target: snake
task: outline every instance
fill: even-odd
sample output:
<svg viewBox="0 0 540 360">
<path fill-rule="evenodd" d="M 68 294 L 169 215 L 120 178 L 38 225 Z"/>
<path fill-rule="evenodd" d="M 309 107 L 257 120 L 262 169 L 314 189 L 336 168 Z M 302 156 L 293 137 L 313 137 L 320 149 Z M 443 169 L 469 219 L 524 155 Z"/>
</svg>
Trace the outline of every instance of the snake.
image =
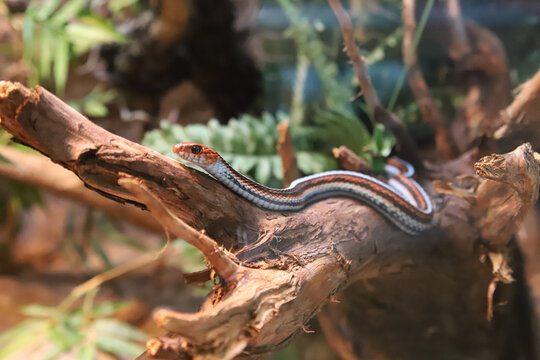
<svg viewBox="0 0 540 360">
<path fill-rule="evenodd" d="M 215 151 L 204 145 L 191 142 L 183 142 L 174 145 L 173 152 L 180 158 L 203 169 L 226 187 L 258 207 L 272 211 L 299 211 L 314 203 L 325 199 L 345 197 L 366 204 L 407 234 L 416 235 L 432 227 L 433 213 L 433 206 L 427 193 L 412 177 L 414 173 L 414 167 L 405 161 L 396 157 L 387 158 L 384 168 L 385 172 L 389 179 L 386 183 L 376 178 L 363 173 L 343 170 L 327 171 L 300 178 L 292 182 L 289 187 L 280 189 L 267 187 L 252 180 L 237 171 L 230 165 Z"/>
</svg>

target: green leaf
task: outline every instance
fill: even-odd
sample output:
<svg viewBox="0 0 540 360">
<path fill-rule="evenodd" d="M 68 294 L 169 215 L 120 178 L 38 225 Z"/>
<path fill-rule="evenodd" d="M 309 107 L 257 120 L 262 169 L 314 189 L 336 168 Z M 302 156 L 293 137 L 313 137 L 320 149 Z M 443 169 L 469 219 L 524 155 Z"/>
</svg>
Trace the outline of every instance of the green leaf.
<svg viewBox="0 0 540 360">
<path fill-rule="evenodd" d="M 61 314 L 57 307 L 47 306 L 39 304 L 31 304 L 29 305 L 23 306 L 20 310 L 22 314 L 33 317 L 53 317 L 57 316 Z"/>
<path fill-rule="evenodd" d="M 92 360 L 96 359 L 97 351 L 96 345 L 93 343 L 89 344 L 87 344 L 83 346 L 77 351 L 76 358 L 78 360 Z"/>
<path fill-rule="evenodd" d="M 41 193 L 38 188 L 18 182 L 10 180 L 8 183 L 9 185 L 9 189 L 16 199 L 24 209 L 28 208 L 36 204 L 42 204 L 43 200 L 41 196 Z"/>
<path fill-rule="evenodd" d="M 201 124 L 193 124 L 186 127 L 185 128 L 186 136 L 187 136 L 186 140 L 181 140 L 184 141 L 191 141 L 201 143 L 207 143 L 206 139 L 208 138 L 208 131 L 205 125 Z"/>
<path fill-rule="evenodd" d="M 223 129 L 221 125 L 217 119 L 210 119 L 207 125 L 209 136 L 210 145 L 218 149 L 223 149 L 224 145 L 223 144 Z"/>
<path fill-rule="evenodd" d="M 81 107 L 77 102 L 73 101 L 66 101 L 67 104 L 71 107 L 78 112 L 80 112 L 82 111 Z"/>
<path fill-rule="evenodd" d="M 17 352 L 43 340 L 43 336 L 42 336 L 49 325 L 49 321 L 37 320 L 26 320 L 0 335 L 0 359 L 5 359 Z"/>
<path fill-rule="evenodd" d="M 86 6 L 87 0 L 69 0 L 57 11 L 55 13 L 50 19 L 50 24 L 55 27 L 59 27 L 66 23 L 77 15 Z"/>
<path fill-rule="evenodd" d="M 27 10 L 24 15 L 24 18 L 22 26 L 22 36 L 24 47 L 23 52 L 23 56 L 26 61 L 30 62 L 31 55 L 34 51 L 35 46 L 34 45 L 34 39 L 33 35 L 35 26 L 35 20 L 32 15 L 33 15 L 31 10 Z"/>
<path fill-rule="evenodd" d="M 65 352 L 65 348 L 64 350 L 59 344 L 52 344 L 54 345 L 48 347 L 48 349 L 47 353 L 42 356 L 42 360 L 54 360 L 58 358 L 61 354 Z"/>
<path fill-rule="evenodd" d="M 181 249 L 182 258 L 181 265 L 183 271 L 188 273 L 193 272 L 200 271 L 208 268 L 203 256 L 201 252 L 196 248 L 183 240 L 179 239 L 173 244 Z"/>
<path fill-rule="evenodd" d="M 319 173 L 324 171 L 333 170 L 337 168 L 336 162 L 334 158 L 330 156 L 318 153 L 308 152 L 297 152 L 297 163 L 300 170 L 305 174 L 310 174 Z"/>
<path fill-rule="evenodd" d="M 63 321 L 52 326 L 47 330 L 48 339 L 55 344 L 60 348 L 66 351 L 72 349 L 77 343 L 81 341 L 84 337 L 78 330 L 77 328 L 72 326 L 68 321 Z"/>
<path fill-rule="evenodd" d="M 251 129 L 249 126 L 249 119 L 244 118 L 239 121 L 237 126 L 238 132 L 245 140 L 243 144 L 245 148 L 245 152 L 250 154 L 255 152 L 257 148 L 257 141 L 251 136 Z"/>
<path fill-rule="evenodd" d="M 35 18 L 39 20 L 40 21 L 45 21 L 58 7 L 62 1 L 63 0 L 45 0 L 47 1 L 43 1 L 43 5 L 39 7 L 35 7 L 38 9 L 35 13 Z"/>
<path fill-rule="evenodd" d="M 52 65 L 53 59 L 53 54 L 54 42 L 55 40 L 53 35 L 50 31 L 45 28 L 43 28 L 38 38 L 36 38 L 36 42 L 40 44 L 39 67 L 40 77 L 45 79 L 49 79 L 51 72 Z"/>
<path fill-rule="evenodd" d="M 376 124 L 374 128 L 373 134 L 371 142 L 367 146 L 372 152 L 379 156 L 386 157 L 390 154 L 392 149 L 395 142 L 394 136 L 388 131 L 385 128 L 382 124 Z"/>
<path fill-rule="evenodd" d="M 69 44 L 67 40 L 62 38 L 57 38 L 54 59 L 54 77 L 57 93 L 62 94 L 64 93 L 69 67 Z"/>
<path fill-rule="evenodd" d="M 112 42 L 125 43 L 128 39 L 116 31 L 110 23 L 104 19 L 94 16 L 79 17 L 77 23 L 70 23 L 66 26 L 65 31 L 67 37 L 74 45 L 74 50 L 76 54 L 80 54 L 101 43 Z"/>
<path fill-rule="evenodd" d="M 135 357 L 139 355 L 145 351 L 144 347 L 125 340 L 120 339 L 109 336 L 104 336 L 99 333 L 95 340 L 98 348 L 103 351 L 111 353 L 117 355 L 125 355 Z"/>
<path fill-rule="evenodd" d="M 109 0 L 108 3 L 109 10 L 113 13 L 116 13 L 127 7 L 133 6 L 139 2 L 139 0 Z"/>
<path fill-rule="evenodd" d="M 229 155 L 230 159 L 230 163 L 232 167 L 236 169 L 239 173 L 246 174 L 256 166 L 258 161 L 258 157 L 255 156 Z"/>
<path fill-rule="evenodd" d="M 88 116 L 95 117 L 103 117 L 107 115 L 108 113 L 108 109 L 103 103 L 96 100 L 91 100 L 84 103 L 84 111 Z"/>
<path fill-rule="evenodd" d="M 134 327 L 126 323 L 113 319 L 100 319 L 95 321 L 92 325 L 92 329 L 96 331 L 99 335 L 109 335 L 115 338 L 122 338 L 127 340 L 131 340 L 143 342 L 148 339 L 148 335 L 140 331 Z"/>
<path fill-rule="evenodd" d="M 280 156 L 275 156 L 271 158 L 272 164 L 272 173 L 275 178 L 279 180 L 283 180 L 283 171 L 282 162 Z"/>
<path fill-rule="evenodd" d="M 114 267 L 110 260 L 104 247 L 101 241 L 92 239 L 91 244 L 92 248 L 102 261 L 108 270 Z"/>
<path fill-rule="evenodd" d="M 111 301 L 105 301 L 105 302 L 98 304 L 100 305 L 95 305 L 92 310 L 92 315 L 95 317 L 101 317 L 110 316 L 117 312 L 117 311 L 123 307 L 124 307 L 129 303 L 126 301 L 119 301 L 115 302 Z"/>
<path fill-rule="evenodd" d="M 268 158 L 261 158 L 258 163 L 255 172 L 255 179 L 259 182 L 263 184 L 267 184 L 270 179 L 272 173 L 271 164 L 271 160 Z"/>
</svg>

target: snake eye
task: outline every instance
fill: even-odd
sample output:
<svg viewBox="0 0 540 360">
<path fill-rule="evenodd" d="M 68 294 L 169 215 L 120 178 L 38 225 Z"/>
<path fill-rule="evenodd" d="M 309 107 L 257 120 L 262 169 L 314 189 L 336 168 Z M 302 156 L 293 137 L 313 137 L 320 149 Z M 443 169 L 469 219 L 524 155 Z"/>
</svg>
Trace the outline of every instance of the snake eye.
<svg viewBox="0 0 540 360">
<path fill-rule="evenodd" d="M 200 153 L 202 149 L 201 146 L 197 145 L 193 145 L 191 148 L 191 152 L 194 154 L 198 154 Z"/>
</svg>

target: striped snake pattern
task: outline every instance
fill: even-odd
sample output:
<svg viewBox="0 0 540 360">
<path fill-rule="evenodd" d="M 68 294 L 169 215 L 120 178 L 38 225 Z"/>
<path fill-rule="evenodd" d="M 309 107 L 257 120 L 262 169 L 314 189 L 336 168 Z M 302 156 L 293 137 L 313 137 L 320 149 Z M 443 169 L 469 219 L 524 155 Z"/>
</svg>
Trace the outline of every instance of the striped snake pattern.
<svg viewBox="0 0 540 360">
<path fill-rule="evenodd" d="M 203 145 L 185 142 L 174 145 L 173 151 L 181 158 L 204 169 L 228 188 L 247 200 L 261 208 L 273 211 L 298 211 L 313 203 L 327 198 L 344 197 L 352 199 L 368 205 L 406 233 L 413 235 L 418 234 L 432 227 L 433 211 L 432 205 L 429 197 L 423 188 L 413 179 L 414 169 L 411 165 L 396 157 L 388 159 L 385 167 L 385 171 L 389 179 L 387 183 L 362 173 L 350 171 L 329 171 L 297 179 L 288 188 L 280 189 L 270 188 L 262 185 L 246 177 L 235 170 L 216 152 Z"/>
</svg>

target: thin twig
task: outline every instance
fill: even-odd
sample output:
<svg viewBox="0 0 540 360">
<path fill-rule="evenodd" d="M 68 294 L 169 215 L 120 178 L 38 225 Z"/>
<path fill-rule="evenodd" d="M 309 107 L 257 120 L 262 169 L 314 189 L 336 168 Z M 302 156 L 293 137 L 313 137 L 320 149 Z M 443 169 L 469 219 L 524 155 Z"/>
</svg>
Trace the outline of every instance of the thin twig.
<svg viewBox="0 0 540 360">
<path fill-rule="evenodd" d="M 432 98 L 428 87 L 422 75 L 418 62 L 416 54 L 416 49 L 419 38 L 416 28 L 415 13 L 415 0 L 403 0 L 402 14 L 404 26 L 404 33 L 402 47 L 403 60 L 408 69 L 408 80 L 421 112 L 425 121 L 429 123 L 436 135 L 436 145 L 443 158 L 448 160 L 456 156 L 457 152 L 456 147 L 448 133 L 444 119 L 442 115 L 439 111 Z"/>
<path fill-rule="evenodd" d="M 415 52 L 420 40 L 428 18 L 434 3 L 434 0 L 427 0 L 426 5 L 423 11 L 417 28 L 414 37 L 413 46 L 412 44 L 411 51 L 407 54 L 402 54 L 405 63 L 399 75 L 397 80 L 387 107 L 388 111 L 392 111 L 396 103 L 408 72 L 410 58 Z"/>
<path fill-rule="evenodd" d="M 339 162 L 344 169 L 354 171 L 360 172 L 368 174 L 373 174 L 373 170 L 369 163 L 357 155 L 352 151 L 345 146 L 341 146 L 338 148 L 333 148 L 332 152 L 334 156 Z"/>
<path fill-rule="evenodd" d="M 356 76 L 367 105 L 371 112 L 375 113 L 375 108 L 380 106 L 381 104 L 373 85 L 363 58 L 360 54 L 355 42 L 354 37 L 353 27 L 349 16 L 341 4 L 339 0 L 329 0 L 329 3 L 334 13 L 340 24 L 345 44 L 345 49 L 351 61 L 354 72 Z"/>
<path fill-rule="evenodd" d="M 347 53 L 351 61 L 356 76 L 366 103 L 375 120 L 383 125 L 393 133 L 396 138 L 396 147 L 401 156 L 407 160 L 420 172 L 424 169 L 423 165 L 420 159 L 417 148 L 407 129 L 395 115 L 387 111 L 381 104 L 373 85 L 363 58 L 360 54 L 354 40 L 354 34 L 352 24 L 349 16 L 341 4 L 339 0 L 328 0 L 331 7 L 340 24 Z"/>
<path fill-rule="evenodd" d="M 156 261 L 164 254 L 168 247 L 169 241 L 162 249 L 157 252 L 146 254 L 126 263 L 99 274 L 74 288 L 68 296 L 58 307 L 62 309 L 67 309 L 77 300 L 82 296 L 97 288 L 106 282 L 132 271 L 152 263 Z"/>
<path fill-rule="evenodd" d="M 170 212 L 161 201 L 157 199 L 147 187 L 141 182 L 126 176 L 118 180 L 118 184 L 131 192 L 146 205 L 156 218 L 168 231 L 199 249 L 205 256 L 209 263 L 223 279 L 228 280 L 236 273 L 239 267 L 234 255 L 221 247 L 212 239 L 201 232 L 196 230 L 188 225 Z"/>
</svg>

